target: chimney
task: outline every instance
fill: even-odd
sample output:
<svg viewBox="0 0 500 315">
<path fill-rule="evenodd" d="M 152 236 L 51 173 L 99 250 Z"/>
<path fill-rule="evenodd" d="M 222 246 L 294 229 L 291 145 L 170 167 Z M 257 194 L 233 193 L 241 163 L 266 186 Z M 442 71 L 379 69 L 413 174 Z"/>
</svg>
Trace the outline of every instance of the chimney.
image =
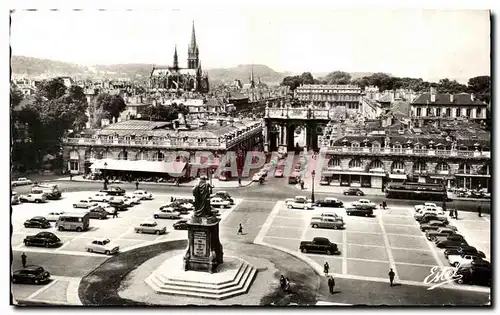
<svg viewBox="0 0 500 315">
<path fill-rule="evenodd" d="M 453 103 L 454 101 L 454 95 L 452 94 L 450 94 L 450 102 Z"/>
<path fill-rule="evenodd" d="M 474 101 L 475 99 L 474 93 L 473 95 L 471 92 L 471 101 Z"/>
</svg>

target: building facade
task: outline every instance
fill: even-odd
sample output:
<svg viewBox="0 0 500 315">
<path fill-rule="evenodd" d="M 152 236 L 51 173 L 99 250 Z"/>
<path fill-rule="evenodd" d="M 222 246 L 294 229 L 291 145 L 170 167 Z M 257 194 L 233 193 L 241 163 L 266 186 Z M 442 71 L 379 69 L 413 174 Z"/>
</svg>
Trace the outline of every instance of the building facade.
<svg viewBox="0 0 500 315">
<path fill-rule="evenodd" d="M 428 122 L 432 122 L 440 120 L 454 120 L 460 118 L 464 118 L 469 120 L 482 121 L 486 120 L 487 104 L 475 98 L 473 94 L 462 93 L 458 94 L 452 94 L 436 93 L 436 89 L 431 87 L 430 92 L 421 94 L 411 103 L 410 112 L 411 119 L 416 125 L 421 126 Z"/>
<path fill-rule="evenodd" d="M 262 122 L 249 120 L 188 123 L 181 119 L 172 123 L 168 122 L 156 122 L 136 120 L 130 120 L 112 124 L 100 129 L 85 137 L 73 138 L 65 138 L 63 144 L 63 159 L 68 171 L 73 174 L 87 174 L 93 169 L 102 169 L 105 162 L 107 171 L 112 170 L 130 172 L 148 172 L 163 176 L 168 176 L 165 171 L 176 162 L 185 163 L 188 169 L 205 162 L 197 160 L 196 152 L 203 151 L 209 151 L 214 155 L 214 159 L 211 163 L 213 167 L 217 167 L 221 156 L 227 152 L 232 151 L 244 154 L 249 151 L 262 148 Z M 176 155 L 181 151 L 189 152 L 188 157 L 183 157 Z"/>
<path fill-rule="evenodd" d="M 331 106 L 344 106 L 348 110 L 357 111 L 359 110 L 362 91 L 359 86 L 351 85 L 303 85 L 295 88 L 294 95 L 295 99 L 303 102 L 312 103 L 315 105 L 319 105 L 323 106 L 327 103 Z"/>
<path fill-rule="evenodd" d="M 206 93 L 209 91 L 208 76 L 203 72 L 199 58 L 199 49 L 196 42 L 195 30 L 193 21 L 191 41 L 188 48 L 187 68 L 183 68 L 179 67 L 177 47 L 175 47 L 172 66 L 164 67 L 153 67 L 150 77 L 150 88 L 154 91 L 192 91 Z"/>
<path fill-rule="evenodd" d="M 322 174 L 323 182 L 336 186 L 383 188 L 387 182 L 408 181 L 424 183 L 445 183 L 448 188 L 464 188 L 469 189 L 486 188 L 491 191 L 491 151 L 489 134 L 478 130 L 470 133 L 458 132 L 454 130 L 444 131 L 440 134 L 425 133 L 420 130 L 406 130 L 400 126 L 396 128 L 387 127 L 376 130 L 348 132 L 343 135 L 336 135 L 328 136 L 327 130 L 321 151 L 325 154 L 326 158 Z M 471 130 L 466 126 L 454 126 L 458 129 Z"/>
</svg>

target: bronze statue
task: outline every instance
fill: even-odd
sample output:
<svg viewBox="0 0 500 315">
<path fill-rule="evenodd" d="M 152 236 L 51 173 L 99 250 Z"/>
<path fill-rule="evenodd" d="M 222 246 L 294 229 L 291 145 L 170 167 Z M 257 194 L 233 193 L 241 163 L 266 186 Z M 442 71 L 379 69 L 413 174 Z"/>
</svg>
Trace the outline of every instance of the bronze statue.
<svg viewBox="0 0 500 315">
<path fill-rule="evenodd" d="M 211 217 L 213 216 L 211 208 L 210 200 L 210 196 L 212 193 L 212 186 L 206 182 L 207 178 L 205 176 L 201 176 L 199 184 L 193 188 L 193 195 L 195 199 L 194 206 L 194 214 L 193 216 L 198 218 L 205 217 Z"/>
</svg>

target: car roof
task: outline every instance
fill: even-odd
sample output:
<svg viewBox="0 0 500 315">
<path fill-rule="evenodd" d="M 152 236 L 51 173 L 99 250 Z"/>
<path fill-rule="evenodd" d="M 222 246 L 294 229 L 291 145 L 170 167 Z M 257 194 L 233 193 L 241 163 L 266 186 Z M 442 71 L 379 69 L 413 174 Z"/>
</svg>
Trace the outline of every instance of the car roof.
<svg viewBox="0 0 500 315">
<path fill-rule="evenodd" d="M 363 201 L 370 202 L 370 200 L 366 199 L 359 199 L 359 201 Z"/>
<path fill-rule="evenodd" d="M 156 221 L 152 220 L 146 220 L 140 223 L 143 224 L 153 224 L 158 223 Z"/>
<path fill-rule="evenodd" d="M 34 271 L 40 268 L 42 268 L 41 266 L 37 265 L 28 265 L 24 268 L 20 270 L 27 270 Z"/>
<path fill-rule="evenodd" d="M 331 215 L 336 216 L 338 215 L 334 212 L 323 212 L 322 214 L 323 216 L 327 215 Z"/>
<path fill-rule="evenodd" d="M 323 200 L 331 200 L 336 201 L 339 199 L 332 197 L 328 197 Z"/>
</svg>

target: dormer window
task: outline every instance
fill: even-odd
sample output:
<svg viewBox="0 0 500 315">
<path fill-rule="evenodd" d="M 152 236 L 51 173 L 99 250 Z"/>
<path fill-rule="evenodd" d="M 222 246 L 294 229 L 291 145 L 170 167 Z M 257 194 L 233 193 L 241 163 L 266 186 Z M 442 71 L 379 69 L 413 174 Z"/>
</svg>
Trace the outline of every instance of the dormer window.
<svg viewBox="0 0 500 315">
<path fill-rule="evenodd" d="M 351 143 L 351 147 L 354 148 L 359 148 L 360 147 L 360 143 L 355 141 L 354 141 Z"/>
</svg>

